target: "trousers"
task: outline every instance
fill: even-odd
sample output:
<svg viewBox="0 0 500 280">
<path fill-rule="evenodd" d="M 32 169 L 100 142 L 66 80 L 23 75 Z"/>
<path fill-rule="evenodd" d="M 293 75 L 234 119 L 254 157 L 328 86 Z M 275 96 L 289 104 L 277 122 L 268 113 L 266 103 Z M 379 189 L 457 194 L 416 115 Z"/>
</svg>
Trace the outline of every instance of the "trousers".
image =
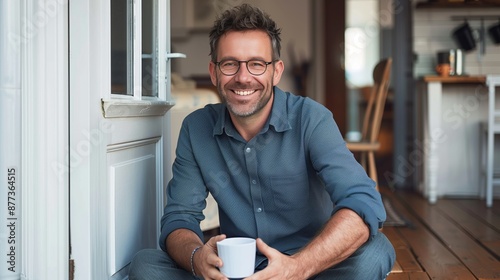
<svg viewBox="0 0 500 280">
<path fill-rule="evenodd" d="M 376 280 L 385 279 L 392 269 L 396 258 L 393 246 L 383 233 L 379 232 L 374 238 L 368 241 L 349 257 L 342 262 L 326 270 L 309 279 L 312 280 L 330 280 L 334 279 L 343 280 L 354 280 L 358 279 L 363 280 Z M 145 249 L 138 252 L 134 257 L 129 267 L 129 280 L 135 280 L 178 279 L 182 280 L 187 279 L 199 280 L 203 278 L 193 276 L 191 273 L 181 268 L 171 259 L 167 253 L 158 249 Z M 263 269 L 259 266 L 258 270 Z"/>
</svg>

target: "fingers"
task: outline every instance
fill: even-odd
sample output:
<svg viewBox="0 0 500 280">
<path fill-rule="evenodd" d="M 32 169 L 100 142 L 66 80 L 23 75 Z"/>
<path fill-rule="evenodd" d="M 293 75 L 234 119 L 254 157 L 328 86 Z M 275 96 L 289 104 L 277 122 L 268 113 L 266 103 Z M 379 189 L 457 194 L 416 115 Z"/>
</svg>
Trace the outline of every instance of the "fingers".
<svg viewBox="0 0 500 280">
<path fill-rule="evenodd" d="M 291 265 L 290 257 L 280 252 L 272 247 L 267 245 L 262 239 L 258 238 L 256 242 L 257 249 L 264 255 L 267 257 L 269 262 L 266 268 L 255 273 L 251 276 L 244 280 L 267 279 L 289 279 L 291 274 L 287 273 L 290 269 L 287 267 Z"/>
<path fill-rule="evenodd" d="M 224 240 L 226 237 L 225 233 L 220 235 L 217 235 L 209 239 L 209 241 L 204 245 L 208 245 L 217 255 L 217 242 Z"/>
<path fill-rule="evenodd" d="M 207 263 L 214 267 L 219 268 L 223 265 L 223 263 L 221 259 L 219 258 L 217 254 L 210 254 L 207 258 Z"/>
<path fill-rule="evenodd" d="M 210 248 L 214 254 L 210 254 L 208 259 L 207 260 L 210 264 L 214 266 L 219 267 L 222 265 L 222 260 L 218 257 L 217 252 L 217 245 L 216 243 L 226 238 L 226 235 L 222 234 L 221 235 L 217 235 L 209 239 L 205 245 L 206 246 Z"/>
<path fill-rule="evenodd" d="M 197 263 L 199 266 L 199 271 L 201 275 L 204 279 L 215 279 L 222 280 L 227 278 L 221 274 L 217 267 L 222 267 L 222 260 L 218 256 L 216 250 L 216 242 L 224 239 L 226 235 L 219 235 L 211 238 L 203 247 L 200 251 L 200 255 L 194 255 L 197 259 Z"/>
</svg>

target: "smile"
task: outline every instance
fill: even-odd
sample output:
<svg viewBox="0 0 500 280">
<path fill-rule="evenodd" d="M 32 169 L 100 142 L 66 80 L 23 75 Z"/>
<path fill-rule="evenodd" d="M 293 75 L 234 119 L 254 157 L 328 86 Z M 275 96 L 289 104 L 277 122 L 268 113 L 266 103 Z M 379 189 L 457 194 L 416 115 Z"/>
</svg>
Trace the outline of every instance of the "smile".
<svg viewBox="0 0 500 280">
<path fill-rule="evenodd" d="M 246 96 L 251 94 L 255 92 L 257 90 L 234 90 L 234 93 L 241 96 Z"/>
</svg>

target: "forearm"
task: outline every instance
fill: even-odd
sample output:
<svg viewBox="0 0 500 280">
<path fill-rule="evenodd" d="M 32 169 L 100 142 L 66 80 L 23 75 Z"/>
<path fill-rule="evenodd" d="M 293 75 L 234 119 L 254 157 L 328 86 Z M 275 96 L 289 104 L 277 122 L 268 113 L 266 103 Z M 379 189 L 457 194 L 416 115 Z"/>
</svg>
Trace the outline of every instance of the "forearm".
<svg viewBox="0 0 500 280">
<path fill-rule="evenodd" d="M 362 219 L 356 213 L 349 209 L 341 209 L 335 213 L 327 223 L 321 232 L 312 241 L 296 254 L 292 257 L 296 259 L 298 264 L 300 264 L 302 270 L 306 279 L 337 264 L 349 257 L 353 253 L 363 244 L 368 240 L 369 234 L 369 229 Z"/>
<path fill-rule="evenodd" d="M 191 272 L 191 255 L 194 249 L 199 246 L 203 246 L 203 243 L 200 239 L 197 234 L 190 230 L 186 229 L 177 229 L 168 235 L 166 241 L 166 245 L 167 251 L 170 256 L 178 265 L 186 270 L 186 271 Z"/>
</svg>

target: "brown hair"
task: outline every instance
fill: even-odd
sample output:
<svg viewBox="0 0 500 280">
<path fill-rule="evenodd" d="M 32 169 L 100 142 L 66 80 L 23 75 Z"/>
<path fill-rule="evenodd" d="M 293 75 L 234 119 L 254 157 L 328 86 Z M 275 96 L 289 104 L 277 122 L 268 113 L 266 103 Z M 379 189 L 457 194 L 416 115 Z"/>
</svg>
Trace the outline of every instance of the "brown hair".
<svg viewBox="0 0 500 280">
<path fill-rule="evenodd" d="M 212 61 L 217 61 L 217 50 L 220 37 L 229 31 L 261 30 L 267 33 L 271 39 L 272 49 L 272 59 L 275 60 L 279 59 L 281 48 L 281 39 L 280 37 L 281 29 L 277 27 L 275 21 L 270 18 L 269 15 L 264 12 L 260 9 L 247 4 L 242 4 L 242 5 L 231 8 L 222 13 L 216 20 L 209 34 L 210 42 L 210 53 Z"/>
</svg>

